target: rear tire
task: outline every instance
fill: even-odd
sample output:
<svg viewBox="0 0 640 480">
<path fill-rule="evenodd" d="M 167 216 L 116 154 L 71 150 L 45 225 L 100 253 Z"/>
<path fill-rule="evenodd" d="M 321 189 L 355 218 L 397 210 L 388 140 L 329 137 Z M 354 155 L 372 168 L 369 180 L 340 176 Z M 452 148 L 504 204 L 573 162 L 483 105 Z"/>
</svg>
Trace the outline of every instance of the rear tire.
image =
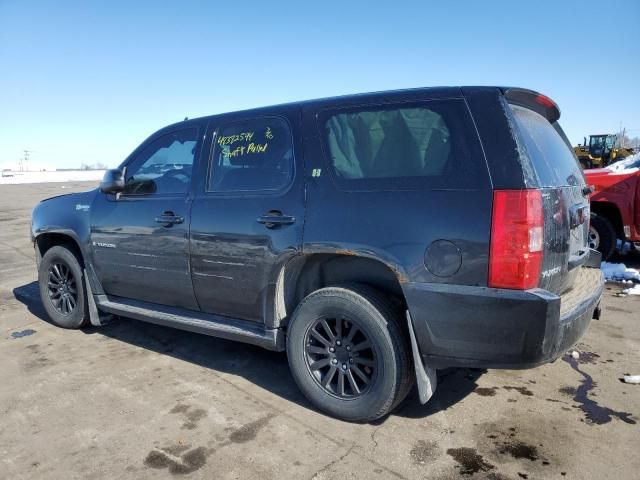
<svg viewBox="0 0 640 480">
<path fill-rule="evenodd" d="M 366 422 L 375 420 L 386 415 L 404 399 L 413 385 L 415 380 L 407 330 L 403 327 L 402 316 L 385 295 L 369 287 L 357 284 L 350 284 L 320 289 L 306 297 L 295 310 L 289 324 L 287 340 L 287 351 L 290 368 L 297 385 L 315 407 L 333 416 L 349 421 Z"/>
<path fill-rule="evenodd" d="M 590 219 L 589 242 L 590 248 L 594 248 L 602 253 L 602 260 L 607 260 L 611 257 L 615 250 L 616 244 L 616 235 L 614 227 L 609 220 L 604 217 L 594 213 L 592 213 Z"/>
<path fill-rule="evenodd" d="M 53 246 L 46 252 L 41 261 L 38 274 L 40 294 L 43 305 L 52 322 L 58 326 L 70 329 L 81 328 L 89 323 L 89 312 L 83 270 L 76 256 L 67 248 L 63 246 Z"/>
</svg>

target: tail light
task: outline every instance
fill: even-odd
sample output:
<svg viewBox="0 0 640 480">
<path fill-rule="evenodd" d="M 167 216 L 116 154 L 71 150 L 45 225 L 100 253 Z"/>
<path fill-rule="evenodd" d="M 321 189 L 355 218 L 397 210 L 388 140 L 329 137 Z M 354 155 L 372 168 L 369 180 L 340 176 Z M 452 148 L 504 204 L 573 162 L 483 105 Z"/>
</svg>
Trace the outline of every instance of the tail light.
<svg viewBox="0 0 640 480">
<path fill-rule="evenodd" d="M 554 101 L 552 100 L 548 97 L 544 95 L 540 94 L 538 94 L 535 99 L 536 102 L 545 107 L 550 108 L 558 108 Z"/>
<path fill-rule="evenodd" d="M 489 266 L 489 286 L 496 288 L 519 289 L 528 289 L 538 286 L 542 263 L 544 238 L 542 198 L 540 190 L 495 190 L 493 196 L 493 208 Z"/>
</svg>

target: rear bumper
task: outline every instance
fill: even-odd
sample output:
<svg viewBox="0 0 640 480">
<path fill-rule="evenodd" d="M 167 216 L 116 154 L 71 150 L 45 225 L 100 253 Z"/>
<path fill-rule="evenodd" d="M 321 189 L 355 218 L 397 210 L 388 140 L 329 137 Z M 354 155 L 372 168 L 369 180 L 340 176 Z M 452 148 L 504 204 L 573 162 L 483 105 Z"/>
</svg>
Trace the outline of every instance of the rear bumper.
<svg viewBox="0 0 640 480">
<path fill-rule="evenodd" d="M 532 367 L 553 361 L 574 345 L 585 332 L 599 305 L 604 286 L 604 279 L 600 269 L 581 267 L 573 288 L 561 296 L 539 289 L 521 291 L 454 285 L 409 283 L 404 285 L 405 292 L 420 351 L 427 365 L 437 368 L 460 366 L 483 368 L 506 368 L 519 369 Z"/>
</svg>

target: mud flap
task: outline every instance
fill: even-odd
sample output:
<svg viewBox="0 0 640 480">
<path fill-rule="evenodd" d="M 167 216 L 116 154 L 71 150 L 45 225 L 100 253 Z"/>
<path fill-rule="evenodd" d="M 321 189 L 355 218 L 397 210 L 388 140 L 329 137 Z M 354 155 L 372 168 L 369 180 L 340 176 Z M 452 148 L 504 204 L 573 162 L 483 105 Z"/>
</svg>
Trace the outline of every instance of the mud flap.
<svg viewBox="0 0 640 480">
<path fill-rule="evenodd" d="M 415 370 L 420 402 L 425 405 L 433 395 L 437 386 L 437 381 L 436 370 L 424 365 L 420 354 L 415 335 L 412 320 L 409 311 L 407 310 L 406 315 L 410 336 Z"/>
<path fill-rule="evenodd" d="M 89 311 L 90 321 L 91 325 L 96 326 L 100 326 L 104 325 L 113 319 L 114 316 L 110 314 L 105 314 L 98 311 L 94 296 L 91 287 L 89 280 L 88 282 L 87 273 L 85 269 L 84 275 Z"/>
<path fill-rule="evenodd" d="M 596 320 L 600 320 L 601 314 L 601 308 L 599 302 L 593 313 L 593 314 L 592 318 Z"/>
<path fill-rule="evenodd" d="M 593 249 L 589 249 L 588 256 L 586 263 L 583 265 L 586 267 L 596 268 L 600 268 L 600 267 L 602 260 L 602 254 L 598 251 Z"/>
</svg>

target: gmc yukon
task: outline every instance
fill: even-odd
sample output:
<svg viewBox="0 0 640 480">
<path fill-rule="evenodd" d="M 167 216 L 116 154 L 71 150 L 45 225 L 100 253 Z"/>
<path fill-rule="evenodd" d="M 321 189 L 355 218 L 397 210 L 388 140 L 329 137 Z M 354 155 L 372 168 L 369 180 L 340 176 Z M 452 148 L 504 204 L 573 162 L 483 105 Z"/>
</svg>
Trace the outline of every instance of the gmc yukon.
<svg viewBox="0 0 640 480">
<path fill-rule="evenodd" d="M 102 324 L 109 315 L 150 322 L 286 352 L 294 380 L 313 405 L 327 413 L 351 421 L 372 421 L 394 410 L 417 381 L 421 402 L 426 402 L 436 389 L 436 369 L 455 366 L 525 369 L 556 360 L 581 337 L 598 310 L 603 288 L 599 254 L 588 247 L 590 189 L 559 123 L 560 111 L 550 98 L 526 89 L 490 87 L 451 87 L 382 92 L 301 102 L 188 120 L 163 128 L 141 144 L 117 169 L 108 171 L 98 189 L 44 200 L 33 211 L 32 228 L 42 301 L 53 323 L 69 329 Z"/>
</svg>

